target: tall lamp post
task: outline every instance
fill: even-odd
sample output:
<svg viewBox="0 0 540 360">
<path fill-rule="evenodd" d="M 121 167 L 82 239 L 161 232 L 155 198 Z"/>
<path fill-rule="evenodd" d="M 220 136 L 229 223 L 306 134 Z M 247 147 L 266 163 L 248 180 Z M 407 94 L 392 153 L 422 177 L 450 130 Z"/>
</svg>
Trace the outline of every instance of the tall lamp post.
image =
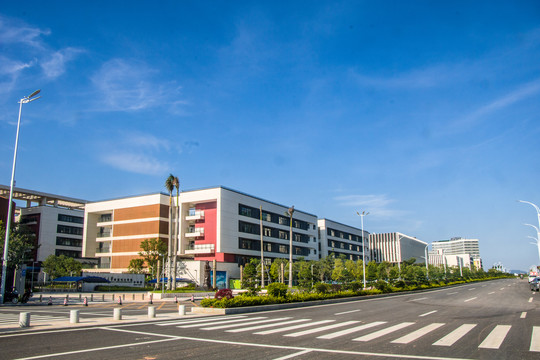
<svg viewBox="0 0 540 360">
<path fill-rule="evenodd" d="M 537 213 L 538 223 L 538 227 L 532 226 L 534 225 L 527 224 L 525 225 L 531 226 L 535 228 L 537 232 L 537 238 L 540 239 L 540 229 L 539 231 L 540 225 L 540 208 L 535 204 L 531 202 L 520 200 L 517 201 L 519 202 L 527 204 L 528 204 L 534 207 Z M 540 255 L 540 245 L 538 249 L 539 253 L 539 257 Z"/>
<path fill-rule="evenodd" d="M 292 264 L 293 262 L 293 241 L 292 224 L 293 220 L 294 206 L 293 206 L 288 209 L 287 214 L 289 215 L 290 219 L 290 233 L 289 237 L 290 242 L 289 257 L 289 277 L 288 288 L 292 289 L 293 266 Z"/>
<path fill-rule="evenodd" d="M 540 239 L 540 229 L 537 227 L 531 224 L 522 224 L 524 225 L 533 227 L 537 232 L 538 237 L 536 238 L 532 237 L 537 240 L 537 243 L 539 255 L 539 260 L 540 258 L 540 242 L 539 244 L 538 239 Z"/>
<path fill-rule="evenodd" d="M 20 104 L 19 111 L 17 127 L 15 144 L 10 189 L 7 218 L 6 225 L 6 229 L 4 245 L 3 261 L 2 268 L 2 279 L 0 293 L 1 291 L 2 302 L 4 302 L 5 289 L 7 272 L 8 252 L 10 231 L 11 223 L 12 205 L 14 182 L 16 163 L 18 144 L 20 125 L 22 109 L 22 105 L 38 99 L 42 96 L 34 97 L 41 92 L 38 89 L 29 95 L 20 99 L 19 104 Z"/>
<path fill-rule="evenodd" d="M 363 287 L 365 290 L 366 286 L 366 276 L 365 271 L 366 273 L 365 266 L 365 250 L 366 252 L 365 245 L 365 241 L 363 221 L 364 216 L 368 216 L 369 212 L 364 211 L 361 213 L 357 212 L 357 215 L 361 217 L 361 223 L 362 243 L 362 249 L 363 255 L 362 253 L 363 267 Z"/>
<path fill-rule="evenodd" d="M 426 276 L 428 281 L 429 281 L 429 277 L 428 260 L 428 250 L 427 252 L 429 245 L 428 243 L 425 247 L 425 253 L 426 269 Z"/>
</svg>

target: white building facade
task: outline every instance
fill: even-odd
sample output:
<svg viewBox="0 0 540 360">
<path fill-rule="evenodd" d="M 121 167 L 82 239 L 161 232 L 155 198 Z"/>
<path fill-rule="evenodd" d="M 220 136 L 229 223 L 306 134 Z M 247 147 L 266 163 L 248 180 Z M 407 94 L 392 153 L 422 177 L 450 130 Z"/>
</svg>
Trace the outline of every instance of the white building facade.
<svg viewBox="0 0 540 360">
<path fill-rule="evenodd" d="M 365 245 L 365 259 L 366 263 L 370 261 L 369 240 L 369 233 L 360 229 L 323 218 L 318 220 L 319 254 L 319 258 L 323 258 L 330 255 L 337 257 L 344 255 L 347 259 L 356 261 L 363 259 Z"/>
<path fill-rule="evenodd" d="M 370 248 L 373 260 L 378 263 L 385 261 L 392 263 L 400 263 L 415 257 L 417 263 L 425 263 L 425 255 L 428 244 L 416 238 L 402 234 L 398 232 L 394 232 L 390 233 L 369 234 Z"/>
</svg>

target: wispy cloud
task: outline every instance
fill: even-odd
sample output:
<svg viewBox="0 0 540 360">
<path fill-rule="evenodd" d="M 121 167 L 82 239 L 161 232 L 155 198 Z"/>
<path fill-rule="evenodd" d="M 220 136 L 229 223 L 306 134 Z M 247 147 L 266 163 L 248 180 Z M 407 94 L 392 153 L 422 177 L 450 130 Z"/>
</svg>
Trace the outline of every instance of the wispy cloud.
<svg viewBox="0 0 540 360">
<path fill-rule="evenodd" d="M 115 168 L 129 172 L 150 175 L 154 175 L 166 173 L 170 166 L 165 162 L 161 162 L 155 157 L 142 154 L 138 154 L 122 152 L 117 152 L 119 153 L 105 154 L 100 158 L 103 162 Z"/>
<path fill-rule="evenodd" d="M 0 43 L 9 45 L 12 44 L 22 44 L 37 49 L 43 49 L 44 47 L 41 37 L 43 35 L 50 35 L 50 30 L 46 29 L 41 29 L 28 25 L 23 22 L 16 19 L 13 19 L 0 15 Z"/>
<path fill-rule="evenodd" d="M 83 50 L 75 48 L 70 47 L 51 53 L 50 56 L 40 63 L 40 65 L 45 75 L 49 78 L 53 78 L 57 77 L 61 75 L 65 72 L 65 67 L 66 63 L 74 59 L 78 54 L 83 52 Z"/>
<path fill-rule="evenodd" d="M 182 103 L 180 96 L 180 87 L 173 82 L 169 82 L 161 83 L 155 80 L 159 74 L 158 70 L 152 68 L 143 62 L 120 59 L 114 59 L 104 63 L 100 69 L 92 76 L 92 81 L 97 90 L 101 93 L 102 104 L 97 109 L 103 111 L 134 111 L 166 105 L 173 107 L 177 106 Z"/>
<path fill-rule="evenodd" d="M 372 87 L 386 89 L 410 89 L 431 88 L 440 85 L 445 82 L 454 74 L 461 72 L 457 69 L 461 66 L 451 66 L 440 64 L 420 69 L 413 69 L 409 71 L 393 74 L 390 76 L 377 76 L 367 75 L 350 70 L 350 77 L 356 81 L 361 86 Z"/>
<path fill-rule="evenodd" d="M 347 195 L 334 197 L 334 200 L 341 206 L 353 207 L 363 211 L 368 211 L 371 215 L 381 217 L 398 217 L 406 214 L 406 211 L 396 210 L 389 208 L 389 205 L 395 202 L 395 200 L 389 198 L 385 195 L 379 195 L 371 194 L 369 195 Z"/>
</svg>

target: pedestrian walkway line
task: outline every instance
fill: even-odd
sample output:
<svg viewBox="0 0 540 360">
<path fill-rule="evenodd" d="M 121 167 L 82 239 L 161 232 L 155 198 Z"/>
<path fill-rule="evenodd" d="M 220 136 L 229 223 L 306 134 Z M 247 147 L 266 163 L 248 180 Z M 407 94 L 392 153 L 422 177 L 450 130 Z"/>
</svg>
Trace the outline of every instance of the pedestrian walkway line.
<svg viewBox="0 0 540 360">
<path fill-rule="evenodd" d="M 491 332 L 478 347 L 480 348 L 493 349 L 499 349 L 499 348 L 506 337 L 511 327 L 510 325 L 497 325 Z"/>
<path fill-rule="evenodd" d="M 419 315 L 419 317 L 423 317 L 437 312 L 437 310 L 435 310 Z"/>
<path fill-rule="evenodd" d="M 272 359 L 274 360 L 284 360 L 293 358 L 310 353 L 313 350 L 309 349 L 307 349 L 305 350 L 291 354 L 282 357 L 276 358 Z"/>
<path fill-rule="evenodd" d="M 525 319 L 527 315 L 527 312 L 522 312 L 520 317 L 521 319 Z"/>
<path fill-rule="evenodd" d="M 230 332 L 235 333 L 249 331 L 262 329 L 271 327 L 280 326 L 296 323 L 311 321 L 311 319 L 296 319 L 298 320 L 294 320 L 286 321 L 278 323 L 274 323 L 259 325 L 243 328 L 238 329 L 226 330 L 226 332 Z"/>
<path fill-rule="evenodd" d="M 538 352 L 540 352 L 540 326 L 534 326 L 532 331 L 530 347 L 529 351 Z"/>
<path fill-rule="evenodd" d="M 332 329 L 339 327 L 341 327 L 356 324 L 360 322 L 358 321 L 346 321 L 346 322 L 329 325 L 306 330 L 288 334 L 283 335 L 289 337 L 297 337 L 314 333 Z"/>
<path fill-rule="evenodd" d="M 433 323 L 416 330 L 409 334 L 392 341 L 392 343 L 405 344 L 407 344 L 418 339 L 423 336 L 439 328 L 444 325 L 446 324 L 444 323 Z"/>
<path fill-rule="evenodd" d="M 228 320 L 219 321 L 219 324 L 224 324 L 242 322 L 253 320 L 267 319 L 265 318 L 267 317 L 253 317 L 251 318 L 243 318 L 231 320 L 226 319 Z M 176 327 L 183 328 L 188 328 L 204 326 L 211 324 L 215 324 L 217 322 L 214 320 L 210 320 L 205 322 L 208 324 L 194 324 L 182 325 Z"/>
<path fill-rule="evenodd" d="M 477 297 L 475 297 L 471 298 L 463 301 L 466 302 L 467 302 L 477 299 Z"/>
<path fill-rule="evenodd" d="M 387 323 L 386 321 L 376 321 L 378 322 L 374 322 L 362 325 L 347 329 L 332 333 L 324 335 L 317 337 L 317 339 L 332 339 L 346 335 L 356 332 L 371 328 L 373 327 Z"/>
<path fill-rule="evenodd" d="M 399 330 L 412 325 L 415 323 L 413 322 L 405 322 L 398 324 L 369 334 L 368 334 L 358 338 L 353 339 L 353 341 L 363 341 L 363 342 L 372 340 L 383 336 Z"/>
<path fill-rule="evenodd" d="M 464 336 L 475 327 L 478 325 L 476 324 L 463 324 L 458 328 L 442 338 L 434 343 L 433 344 L 433 345 L 438 346 L 451 346 L 460 339 Z"/>
<path fill-rule="evenodd" d="M 318 325 L 331 322 L 333 322 L 336 320 L 320 320 L 322 321 L 317 321 L 312 323 L 304 324 L 294 325 L 287 327 L 282 328 L 263 331 L 254 333 L 254 334 L 259 335 L 265 335 L 272 334 L 280 332 L 285 332 L 291 330 L 307 327 L 312 326 Z"/>
<path fill-rule="evenodd" d="M 217 330 L 229 328 L 234 327 L 244 326 L 246 324 L 243 324 L 246 322 L 250 323 L 251 319 L 240 320 L 245 322 L 241 323 L 232 324 L 218 325 L 209 327 L 201 328 L 201 330 Z M 290 319 L 290 317 L 284 317 L 280 318 L 274 318 L 263 320 L 261 320 L 257 321 L 258 324 L 265 323 L 280 321 Z"/>
<path fill-rule="evenodd" d="M 237 315 L 233 316 L 229 316 L 225 317 L 221 316 L 217 317 L 212 317 L 198 318 L 187 320 L 172 321 L 166 322 L 154 323 L 154 325 L 161 326 L 172 326 L 188 324 L 200 323 L 205 322 L 203 323 L 208 323 L 215 322 L 219 320 L 228 320 L 242 318 L 247 318 L 247 316 L 243 315 Z"/>
</svg>

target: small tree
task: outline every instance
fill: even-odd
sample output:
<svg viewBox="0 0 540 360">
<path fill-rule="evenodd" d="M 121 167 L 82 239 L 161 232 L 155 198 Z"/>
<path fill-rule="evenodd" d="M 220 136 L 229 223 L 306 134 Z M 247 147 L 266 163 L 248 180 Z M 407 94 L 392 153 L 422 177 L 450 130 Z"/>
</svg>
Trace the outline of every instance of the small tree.
<svg viewBox="0 0 540 360">
<path fill-rule="evenodd" d="M 82 264 L 73 258 L 62 255 L 58 256 L 54 255 L 49 255 L 42 264 L 42 266 L 45 272 L 50 275 L 51 279 L 64 276 L 79 276 L 81 272 L 82 268 Z"/>
<path fill-rule="evenodd" d="M 165 242 L 155 238 L 143 240 L 140 245 L 141 250 L 139 254 L 143 259 L 146 263 L 150 271 L 153 276 L 157 276 L 157 266 L 159 258 L 163 255 L 167 253 L 167 245 Z"/>
<path fill-rule="evenodd" d="M 252 258 L 249 263 L 244 266 L 242 278 L 242 287 L 250 289 L 256 288 L 258 284 L 257 267 L 261 260 L 254 258 Z"/>
<path fill-rule="evenodd" d="M 131 259 L 128 268 L 128 272 L 132 274 L 140 274 L 144 273 L 144 259 L 138 258 L 136 259 Z"/>
</svg>

